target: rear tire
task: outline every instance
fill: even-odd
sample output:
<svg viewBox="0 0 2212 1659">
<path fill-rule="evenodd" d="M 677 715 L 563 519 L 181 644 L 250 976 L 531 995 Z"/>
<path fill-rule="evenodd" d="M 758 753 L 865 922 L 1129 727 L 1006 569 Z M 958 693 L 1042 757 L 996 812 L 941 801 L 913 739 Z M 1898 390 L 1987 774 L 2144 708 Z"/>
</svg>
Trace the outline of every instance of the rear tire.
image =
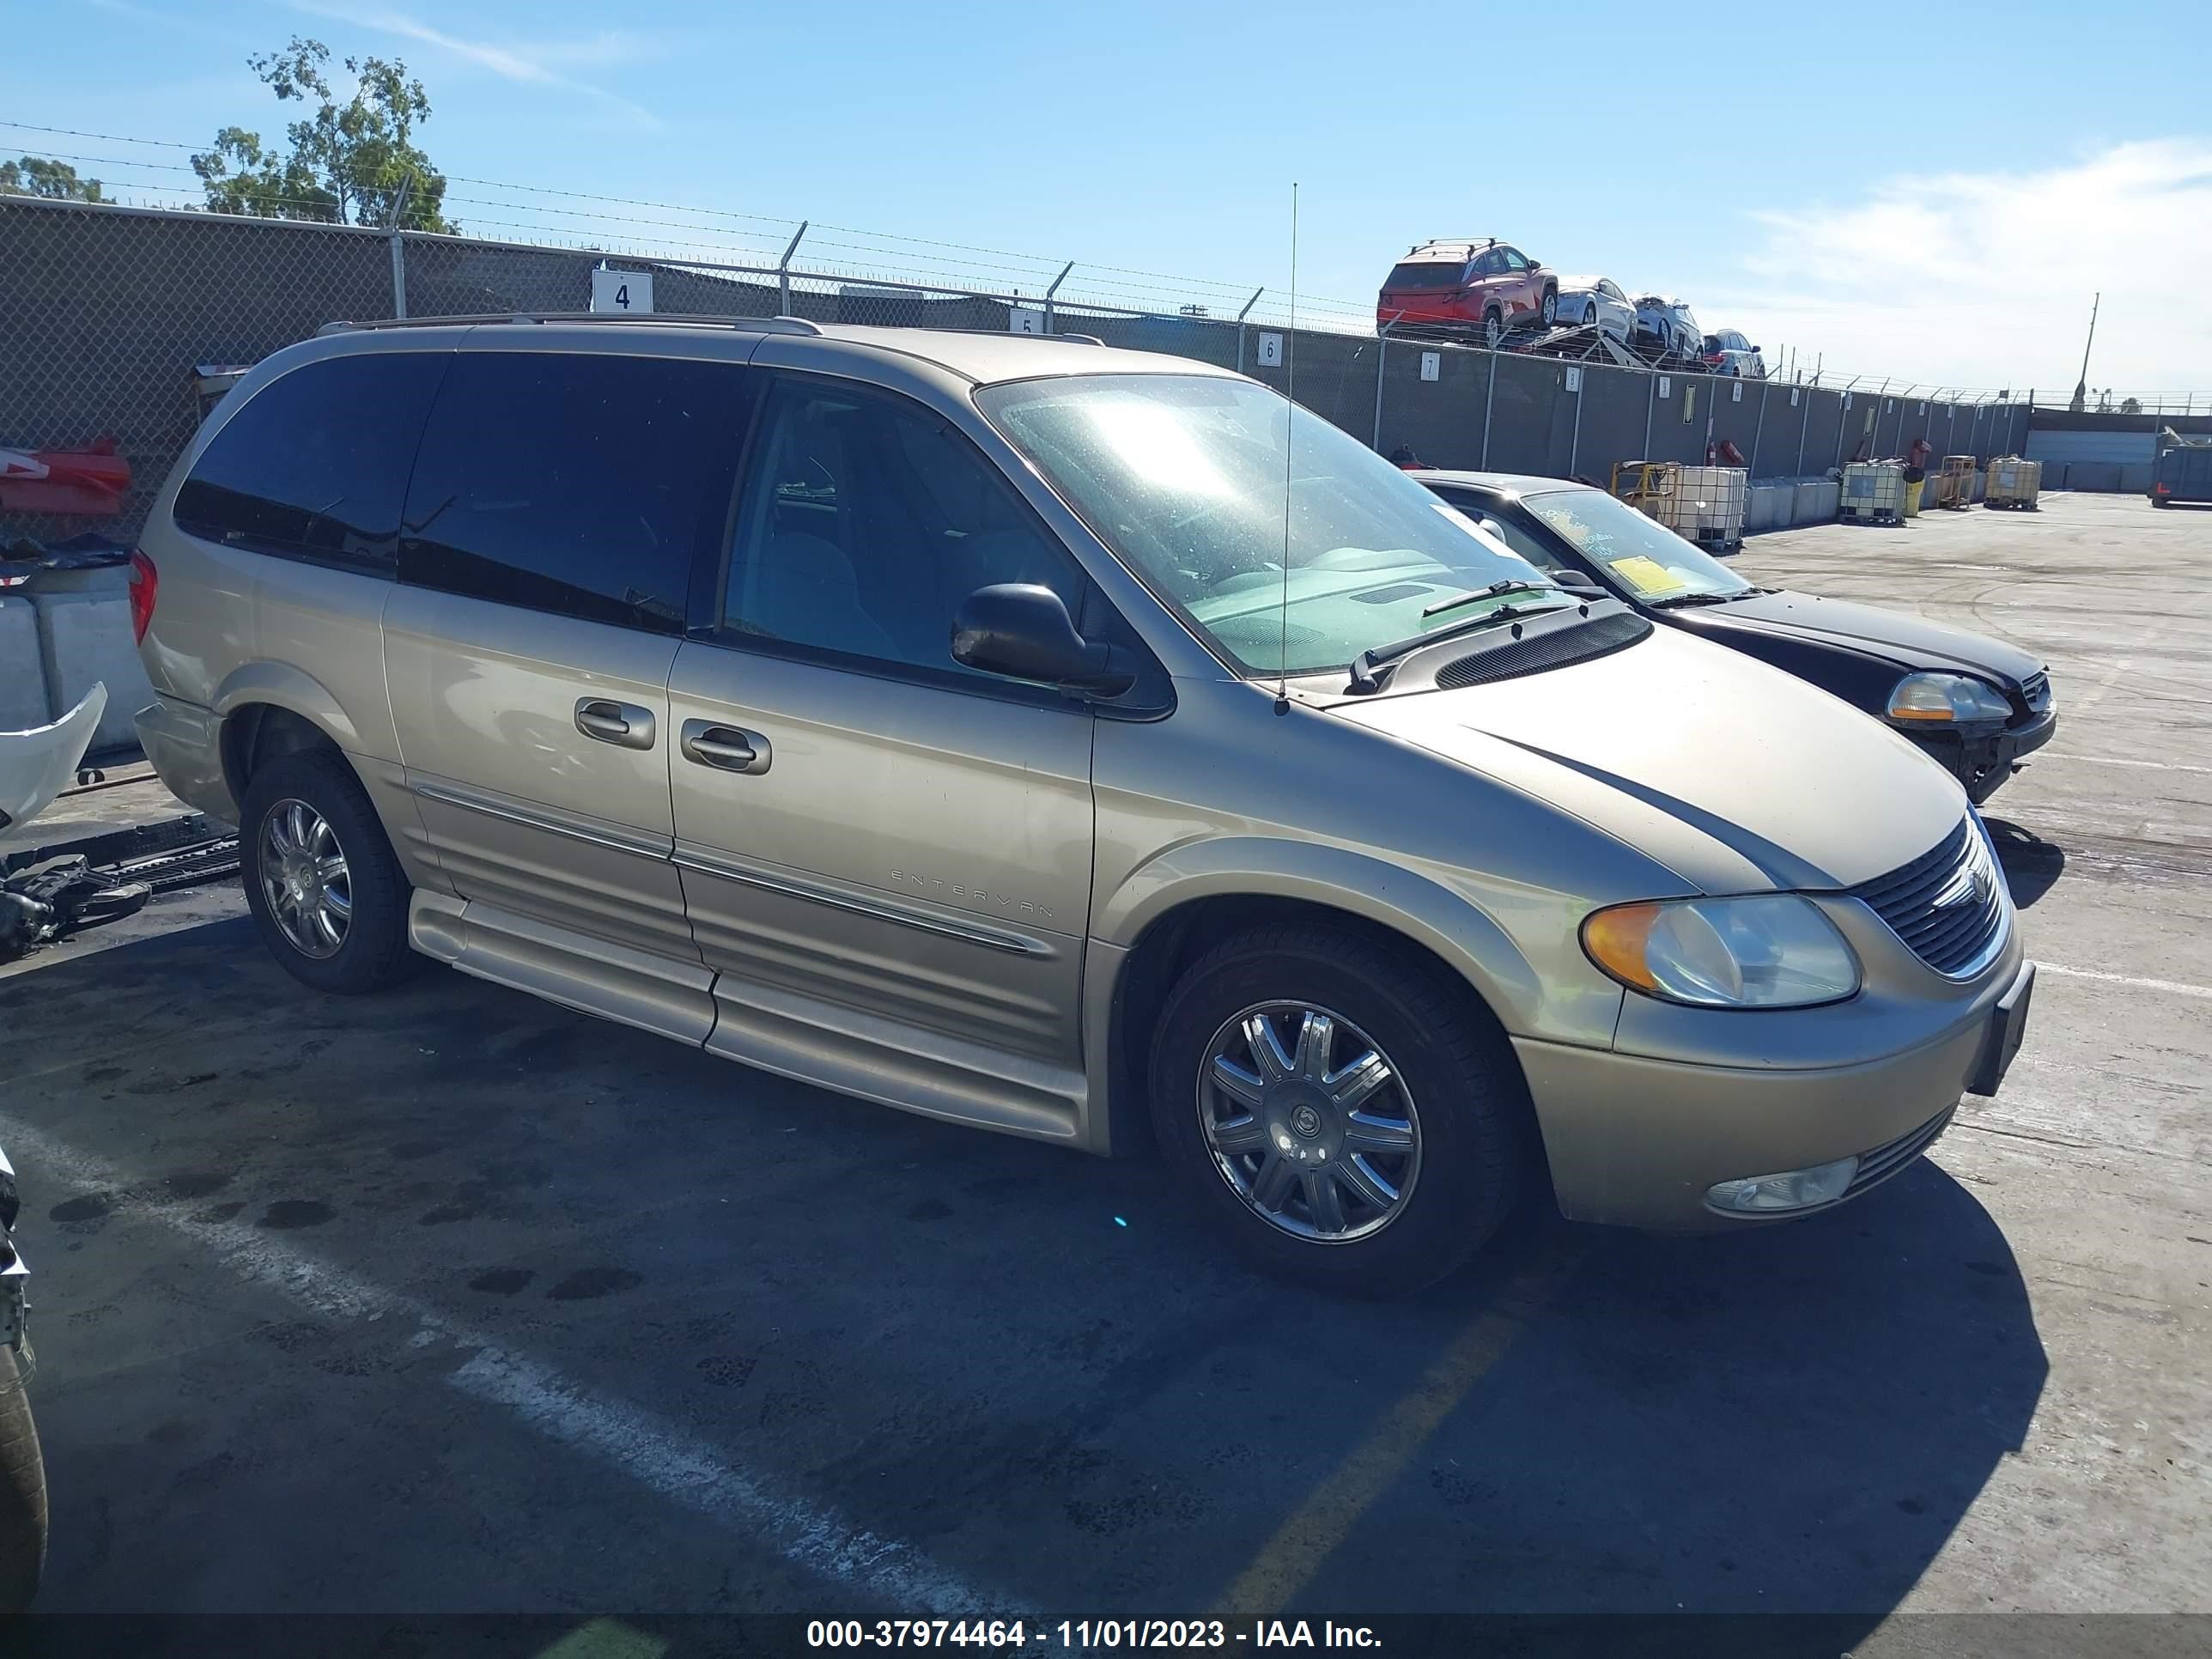
<svg viewBox="0 0 2212 1659">
<path fill-rule="evenodd" d="M 1180 1182 L 1226 1243 L 1256 1267 L 1304 1285 L 1368 1297 L 1410 1294 L 1454 1271 L 1488 1240 L 1506 1218 L 1526 1182 L 1528 1109 L 1524 1081 L 1509 1043 L 1462 985 L 1359 930 L 1322 922 L 1259 927 L 1232 934 L 1192 963 L 1167 997 L 1156 1031 L 1149 1082 L 1156 1137 Z M 1293 1066 L 1278 1077 L 1244 1035 L 1261 1010 Z M 1304 1010 L 1328 1021 L 1326 1033 Z M 1272 1215 L 1263 1203 L 1281 1194 Z"/>
<path fill-rule="evenodd" d="M 272 955 L 292 975 L 318 991 L 345 994 L 374 991 L 398 980 L 418 963 L 408 946 L 407 918 L 410 890 L 377 816 L 349 763 L 334 748 L 301 750 L 278 757 L 254 775 L 246 793 L 240 837 L 242 872 L 249 908 Z"/>
<path fill-rule="evenodd" d="M 1492 307 L 1484 313 L 1482 330 L 1485 348 L 1494 351 L 1499 349 L 1504 339 L 1504 331 L 1502 314 Z"/>
<path fill-rule="evenodd" d="M 24 1613 L 34 1599 L 41 1582 L 48 1533 L 48 1496 L 42 1455 L 27 1392 L 15 1352 L 0 1346 L 0 1617 Z"/>
</svg>

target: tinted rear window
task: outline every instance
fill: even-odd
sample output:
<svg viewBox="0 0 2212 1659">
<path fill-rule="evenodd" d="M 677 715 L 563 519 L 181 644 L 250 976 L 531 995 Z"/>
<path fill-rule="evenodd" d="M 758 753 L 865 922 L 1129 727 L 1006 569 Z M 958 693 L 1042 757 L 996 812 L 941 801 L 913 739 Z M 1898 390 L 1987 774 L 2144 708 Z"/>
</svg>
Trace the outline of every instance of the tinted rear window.
<svg viewBox="0 0 2212 1659">
<path fill-rule="evenodd" d="M 431 401 L 448 360 L 448 354 L 382 352 L 338 356 L 304 365 L 264 386 L 221 428 L 178 492 L 173 512 L 179 526 L 195 535 L 258 551 L 390 574 L 410 466 Z"/>
<path fill-rule="evenodd" d="M 1460 285 L 1465 267 L 1462 263 L 1453 261 L 1425 261 L 1398 264 L 1394 268 L 1385 283 L 1387 289 L 1422 290 L 1448 289 Z"/>
<path fill-rule="evenodd" d="M 703 538 L 718 544 L 726 514 L 735 453 L 741 439 L 746 371 L 732 364 L 578 354 L 459 352 L 428 420 L 407 503 L 400 579 L 411 584 L 583 618 L 672 633 L 682 629 L 692 562 Z"/>
</svg>

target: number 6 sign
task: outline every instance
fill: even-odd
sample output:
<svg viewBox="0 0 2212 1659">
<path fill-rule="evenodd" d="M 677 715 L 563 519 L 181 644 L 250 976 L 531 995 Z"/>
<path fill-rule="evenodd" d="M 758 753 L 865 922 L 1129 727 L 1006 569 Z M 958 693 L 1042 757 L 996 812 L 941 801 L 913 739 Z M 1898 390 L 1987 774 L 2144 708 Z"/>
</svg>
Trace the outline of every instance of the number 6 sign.
<svg viewBox="0 0 2212 1659">
<path fill-rule="evenodd" d="M 595 268 L 591 272 L 591 311 L 595 313 L 650 313 L 653 311 L 653 277 L 651 274 Z"/>
</svg>

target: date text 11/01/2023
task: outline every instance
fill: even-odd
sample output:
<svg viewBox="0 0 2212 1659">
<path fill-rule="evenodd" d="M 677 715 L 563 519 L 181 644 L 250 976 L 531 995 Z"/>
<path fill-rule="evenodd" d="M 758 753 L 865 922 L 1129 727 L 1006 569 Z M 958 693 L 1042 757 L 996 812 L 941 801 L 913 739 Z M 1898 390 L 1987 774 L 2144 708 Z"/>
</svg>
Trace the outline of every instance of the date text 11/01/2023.
<svg viewBox="0 0 2212 1659">
<path fill-rule="evenodd" d="M 1032 1624 L 1025 1620 L 918 1619 L 880 1620 L 810 1620 L 805 1633 L 809 1648 L 962 1648 L 1009 1651 L 1035 1644 L 1079 1651 L 1121 1649 L 1222 1649 L 1236 1644 L 1264 1649 L 1315 1648 L 1379 1649 L 1381 1640 L 1369 1626 L 1301 1620 L 1256 1620 L 1243 1628 L 1221 1620 L 1085 1620 Z"/>
</svg>

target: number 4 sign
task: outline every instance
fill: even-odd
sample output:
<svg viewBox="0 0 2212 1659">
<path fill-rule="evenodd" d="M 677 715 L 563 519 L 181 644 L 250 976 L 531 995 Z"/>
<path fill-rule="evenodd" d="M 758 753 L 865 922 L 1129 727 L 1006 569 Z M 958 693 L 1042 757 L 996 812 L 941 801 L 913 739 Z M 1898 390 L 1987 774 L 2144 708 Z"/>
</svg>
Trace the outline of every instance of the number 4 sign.
<svg viewBox="0 0 2212 1659">
<path fill-rule="evenodd" d="M 650 313 L 653 311 L 653 277 L 651 274 L 595 268 L 591 272 L 591 311 L 595 313 Z"/>
</svg>

